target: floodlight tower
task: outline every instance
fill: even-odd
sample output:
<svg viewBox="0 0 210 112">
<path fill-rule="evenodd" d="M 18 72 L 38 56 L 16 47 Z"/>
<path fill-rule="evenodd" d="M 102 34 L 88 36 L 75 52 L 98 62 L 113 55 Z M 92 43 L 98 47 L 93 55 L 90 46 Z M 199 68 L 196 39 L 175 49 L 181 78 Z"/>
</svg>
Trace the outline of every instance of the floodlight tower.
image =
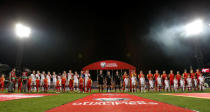
<svg viewBox="0 0 210 112">
<path fill-rule="evenodd" d="M 24 46 L 24 42 L 26 38 L 30 38 L 31 30 L 31 28 L 27 26 L 20 23 L 17 23 L 15 26 L 15 33 L 17 38 L 18 36 L 19 41 L 18 45 L 19 43 L 18 49 L 16 63 L 17 70 L 21 73 L 21 67 L 23 56 Z"/>
</svg>

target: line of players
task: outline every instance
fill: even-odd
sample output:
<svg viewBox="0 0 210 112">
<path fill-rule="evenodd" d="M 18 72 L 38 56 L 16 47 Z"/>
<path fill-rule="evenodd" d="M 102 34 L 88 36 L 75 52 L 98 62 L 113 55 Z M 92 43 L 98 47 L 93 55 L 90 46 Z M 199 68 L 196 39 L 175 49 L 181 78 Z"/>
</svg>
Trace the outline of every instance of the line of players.
<svg viewBox="0 0 210 112">
<path fill-rule="evenodd" d="M 166 91 L 173 91 L 177 92 L 180 88 L 183 91 L 187 90 L 190 91 L 192 91 L 193 87 L 195 91 L 198 90 L 203 91 L 204 89 L 204 84 L 205 78 L 203 77 L 201 72 L 200 72 L 198 68 L 194 74 L 194 70 L 190 70 L 190 73 L 187 73 L 187 70 L 184 70 L 184 73 L 181 75 L 179 71 L 177 71 L 176 76 L 171 69 L 169 74 L 166 74 L 166 71 L 163 71 L 163 73 L 161 75 L 157 69 L 153 75 L 150 69 L 148 73 L 146 76 L 143 74 L 143 71 L 140 71 L 140 74 L 137 75 L 134 70 L 128 75 L 125 71 L 121 78 L 117 70 L 112 82 L 112 80 L 110 77 L 110 72 L 107 72 L 107 76 L 103 75 L 102 69 L 98 75 L 98 78 L 99 92 L 101 91 L 103 92 L 104 87 L 104 83 L 106 83 L 107 92 L 109 92 L 111 88 L 112 85 L 116 86 L 114 87 L 115 91 L 118 89 L 120 90 L 118 91 L 129 91 L 130 88 L 130 92 L 136 92 L 137 90 L 137 86 L 138 86 L 140 91 L 143 92 L 145 92 L 147 87 L 148 91 L 154 91 L 154 89 L 157 91 L 161 91 L 162 89 Z M 149 80 L 147 81 L 146 82 L 146 77 Z M 113 81 L 114 83 L 114 84 L 112 83 Z"/>
<path fill-rule="evenodd" d="M 47 93 L 50 88 L 57 92 L 65 92 L 68 90 L 70 91 L 91 92 L 92 81 L 88 70 L 84 72 L 82 70 L 80 75 L 77 72 L 73 73 L 70 69 L 68 73 L 65 71 L 61 74 L 57 75 L 54 71 L 51 76 L 51 73 L 49 72 L 47 73 L 46 74 L 44 70 L 41 74 L 40 71 L 33 71 L 29 76 L 29 73 L 25 70 L 20 77 L 17 77 L 16 74 L 16 69 L 14 69 L 10 72 L 9 77 L 9 83 L 8 92 L 14 92 L 16 89 L 16 83 L 18 86 L 18 92 L 39 92 L 40 89 L 42 91 Z M 4 87 L 5 86 L 2 86 L 2 92 Z"/>
</svg>

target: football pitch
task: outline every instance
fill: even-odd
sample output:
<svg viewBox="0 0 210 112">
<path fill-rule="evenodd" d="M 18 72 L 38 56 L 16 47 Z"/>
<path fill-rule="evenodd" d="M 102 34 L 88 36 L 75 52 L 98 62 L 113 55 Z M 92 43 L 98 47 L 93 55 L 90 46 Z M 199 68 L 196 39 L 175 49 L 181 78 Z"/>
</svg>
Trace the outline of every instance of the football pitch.
<svg viewBox="0 0 210 112">
<path fill-rule="evenodd" d="M 30 98 L 20 99 L 5 101 L 0 101 L 0 112 L 45 112 L 49 110 L 71 102 L 85 97 L 98 92 L 97 90 L 93 90 L 93 91 L 90 95 L 90 93 L 65 93 L 61 93 L 54 95 L 50 96 L 38 97 Z M 201 112 L 209 112 L 210 108 L 210 99 L 201 98 L 187 97 L 181 96 L 167 95 L 165 95 L 169 93 L 161 92 L 160 94 L 159 92 L 149 93 L 148 92 L 144 93 L 138 93 L 127 93 L 129 94 L 144 98 L 149 99 L 160 102 L 172 105 L 183 108 Z M 206 89 L 203 93 L 210 93 L 210 89 Z M 55 94 L 54 92 L 50 92 L 50 94 Z M 190 92 L 193 93 L 195 92 Z"/>
</svg>

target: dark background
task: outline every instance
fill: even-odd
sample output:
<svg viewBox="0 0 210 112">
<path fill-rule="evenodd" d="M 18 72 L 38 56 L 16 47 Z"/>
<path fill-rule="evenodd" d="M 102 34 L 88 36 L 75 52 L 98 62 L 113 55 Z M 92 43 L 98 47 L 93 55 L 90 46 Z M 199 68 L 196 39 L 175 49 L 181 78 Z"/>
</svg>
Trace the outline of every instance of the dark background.
<svg viewBox="0 0 210 112">
<path fill-rule="evenodd" d="M 209 38 L 193 40 L 194 39 L 180 39 L 179 41 L 185 46 L 187 50 L 183 50 L 181 46 L 175 46 L 171 49 L 159 42 L 155 41 L 156 35 L 152 33 L 153 29 L 159 31 L 159 26 L 163 25 L 167 26 L 188 22 L 197 17 L 201 17 L 210 23 L 209 13 L 210 7 L 210 2 L 206 1 L 184 1 L 170 0 L 169 2 L 161 1 L 154 2 L 150 1 L 144 1 L 137 3 L 120 2 L 116 3 L 110 2 L 104 2 L 84 3 L 80 2 L 76 3 L 48 1 L 42 2 L 20 1 L 22 2 L 2 1 L 0 3 L 0 63 L 8 64 L 12 67 L 15 67 L 19 41 L 24 41 L 17 38 L 14 33 L 14 24 L 17 22 L 22 22 L 32 27 L 32 31 L 31 38 L 25 40 L 23 62 L 22 61 L 23 66 L 33 69 L 40 70 L 61 71 L 70 69 L 79 70 L 86 65 L 96 61 L 111 59 L 115 60 L 124 61 L 135 66 L 139 69 L 147 70 L 151 69 L 153 70 L 158 69 L 162 70 L 177 69 L 182 70 L 185 68 L 189 68 L 191 64 L 196 69 L 196 65 L 194 57 L 194 41 L 199 41 L 204 60 L 203 60 L 205 67 L 208 67 L 210 61 Z M 169 34 L 167 38 L 171 38 Z"/>
</svg>

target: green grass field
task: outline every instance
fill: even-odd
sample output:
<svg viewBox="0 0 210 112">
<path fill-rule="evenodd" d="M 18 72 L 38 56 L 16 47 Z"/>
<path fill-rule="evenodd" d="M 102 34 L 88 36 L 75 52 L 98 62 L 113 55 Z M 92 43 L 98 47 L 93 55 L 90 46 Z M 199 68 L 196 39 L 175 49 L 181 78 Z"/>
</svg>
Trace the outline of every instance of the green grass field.
<svg viewBox="0 0 210 112">
<path fill-rule="evenodd" d="M 85 93 L 85 94 L 82 93 L 60 93 L 60 94 L 53 96 L 49 96 L 37 98 L 20 99 L 16 100 L 6 101 L 0 102 L 0 112 L 45 112 L 45 111 L 50 109 L 70 102 L 84 97 L 90 94 Z M 210 99 L 191 98 L 189 97 L 175 96 L 161 95 L 165 92 L 159 93 L 155 93 L 157 92 L 153 93 L 130 93 L 130 94 L 146 98 L 162 102 L 174 105 L 185 108 L 187 108 L 192 110 L 196 110 L 202 112 L 209 112 L 210 108 Z M 95 90 L 94 89 L 93 93 L 97 93 L 99 91 Z M 206 92 L 210 92 L 210 89 L 208 89 L 204 91 Z M 53 93 L 55 92 L 50 92 Z"/>
</svg>

